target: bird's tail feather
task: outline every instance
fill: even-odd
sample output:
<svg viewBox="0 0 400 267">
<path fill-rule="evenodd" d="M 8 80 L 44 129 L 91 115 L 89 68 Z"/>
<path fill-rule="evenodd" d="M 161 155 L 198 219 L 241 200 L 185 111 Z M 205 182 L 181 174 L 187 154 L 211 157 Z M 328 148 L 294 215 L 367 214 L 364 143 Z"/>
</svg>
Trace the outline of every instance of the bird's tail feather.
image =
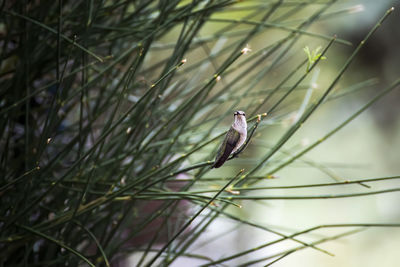
<svg viewBox="0 0 400 267">
<path fill-rule="evenodd" d="M 234 147 L 228 143 L 226 148 L 224 152 L 214 163 L 211 168 L 218 168 L 222 166 L 228 158 L 232 151 Z"/>
</svg>

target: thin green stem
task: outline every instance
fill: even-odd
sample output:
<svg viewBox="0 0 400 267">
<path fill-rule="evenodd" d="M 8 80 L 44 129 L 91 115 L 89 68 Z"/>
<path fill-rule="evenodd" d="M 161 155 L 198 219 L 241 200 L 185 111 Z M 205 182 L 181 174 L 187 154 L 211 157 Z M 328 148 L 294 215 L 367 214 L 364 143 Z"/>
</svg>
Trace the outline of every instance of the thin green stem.
<svg viewBox="0 0 400 267">
<path fill-rule="evenodd" d="M 83 255 L 74 249 L 64 244 L 60 241 L 53 238 L 34 229 L 24 225 L 16 224 L 16 226 L 22 229 L 47 240 L 65 249 L 78 257 L 85 262 L 90 266 L 95 267 L 95 265 L 91 262 Z"/>
<path fill-rule="evenodd" d="M 147 266 L 151 266 L 161 255 L 165 250 L 167 248 L 172 244 L 180 234 L 184 232 L 199 215 L 222 193 L 224 192 L 227 187 L 231 184 L 241 175 L 244 170 L 242 170 L 234 177 L 213 196 L 198 212 L 187 221 L 184 225 L 157 253 L 146 265 Z"/>
</svg>

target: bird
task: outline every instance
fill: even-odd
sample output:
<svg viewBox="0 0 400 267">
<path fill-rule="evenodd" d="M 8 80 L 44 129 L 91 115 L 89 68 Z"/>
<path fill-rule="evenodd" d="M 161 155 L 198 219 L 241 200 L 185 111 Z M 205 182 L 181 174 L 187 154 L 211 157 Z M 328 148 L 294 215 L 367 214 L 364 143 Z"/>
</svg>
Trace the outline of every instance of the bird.
<svg viewBox="0 0 400 267">
<path fill-rule="evenodd" d="M 217 154 L 215 161 L 211 168 L 217 168 L 221 167 L 231 154 L 236 152 L 244 143 L 247 137 L 247 124 L 245 114 L 245 112 L 241 111 L 234 111 L 234 121 L 226 135 L 223 142 L 220 147 Z"/>
</svg>

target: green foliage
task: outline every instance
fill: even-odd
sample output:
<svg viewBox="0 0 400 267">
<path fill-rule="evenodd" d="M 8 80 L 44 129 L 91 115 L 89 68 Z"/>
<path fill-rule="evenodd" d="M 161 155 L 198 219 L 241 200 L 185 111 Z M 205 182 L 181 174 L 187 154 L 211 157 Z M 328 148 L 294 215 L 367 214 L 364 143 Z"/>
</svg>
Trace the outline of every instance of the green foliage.
<svg viewBox="0 0 400 267">
<path fill-rule="evenodd" d="M 367 85 L 368 80 L 344 90 L 345 94 L 329 95 L 360 49 L 391 11 L 382 18 L 344 64 L 340 71 L 315 102 L 309 104 L 269 148 L 260 151 L 261 155 L 246 162 L 247 151 L 257 151 L 257 135 L 269 129 L 268 120 L 282 124 L 307 85 L 310 73 L 333 45 L 347 45 L 347 41 L 309 32 L 307 28 L 320 19 L 330 17 L 328 10 L 335 1 L 320 2 L 311 14 L 304 15 L 300 11 L 312 3 L 281 1 L 249 4 L 231 0 L 201 1 L 74 1 L 5 1 L 1 7 L 0 124 L 0 198 L 0 264 L 6 266 L 108 266 L 116 264 L 132 253 L 139 255 L 137 266 L 172 265 L 180 258 L 191 258 L 195 263 L 214 265 L 252 253 L 258 249 L 237 252 L 232 248 L 231 255 L 216 259 L 192 251 L 212 223 L 221 217 L 228 218 L 239 225 L 248 225 L 280 237 L 259 247 L 269 247 L 289 239 L 298 244 L 299 248 L 286 250 L 267 258 L 251 260 L 256 262 L 275 261 L 301 249 L 310 248 L 328 254 L 319 244 L 353 233 L 359 229 L 307 243 L 298 238 L 319 228 L 338 227 L 398 227 L 384 224 L 321 225 L 288 235 L 234 214 L 228 207 L 239 208 L 241 199 L 255 201 L 272 199 L 257 182 L 271 177 L 340 130 L 367 108 L 398 85 L 398 80 L 321 139 L 282 161 L 270 162 L 277 153 L 285 153 L 283 146 L 320 106 L 334 98 L 339 98 Z M 245 110 L 248 116 L 249 138 L 244 148 L 222 167 L 228 172 L 210 170 L 219 143 L 236 109 Z M 299 60 L 294 56 L 302 45 L 300 41 L 304 37 L 325 45 L 312 51 L 305 47 L 308 61 Z M 281 34 L 258 47 L 251 43 L 272 30 L 278 30 Z M 348 183 L 339 182 L 303 187 L 344 185 Z M 359 184 L 376 181 L 363 179 L 353 182 Z M 225 19 L 233 14 L 243 19 Z M 299 71 L 307 64 L 307 74 Z M 377 180 L 396 179 L 400 177 L 386 177 Z M 273 89 L 265 89 L 266 80 Z M 248 195 L 255 190 L 260 195 Z"/>
<path fill-rule="evenodd" d="M 310 50 L 308 46 L 306 46 L 303 50 L 307 56 L 308 60 L 307 65 L 307 71 L 311 70 L 310 69 L 310 66 L 314 64 L 317 60 L 325 60 L 326 58 L 325 56 L 321 56 L 320 49 L 321 51 L 321 47 L 320 46 L 315 49 L 311 51 Z"/>
</svg>

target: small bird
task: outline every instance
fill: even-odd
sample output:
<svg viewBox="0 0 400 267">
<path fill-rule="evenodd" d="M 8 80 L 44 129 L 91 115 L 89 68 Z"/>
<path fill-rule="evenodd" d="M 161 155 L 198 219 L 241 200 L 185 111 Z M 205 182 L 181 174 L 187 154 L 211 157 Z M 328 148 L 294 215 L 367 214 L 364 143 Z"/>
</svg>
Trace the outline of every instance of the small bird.
<svg viewBox="0 0 400 267">
<path fill-rule="evenodd" d="M 224 140 L 218 151 L 215 161 L 211 168 L 217 168 L 221 167 L 228 158 L 230 154 L 235 152 L 242 146 L 245 141 L 247 137 L 247 124 L 245 114 L 243 111 L 234 111 L 234 121 L 226 135 Z"/>
</svg>

